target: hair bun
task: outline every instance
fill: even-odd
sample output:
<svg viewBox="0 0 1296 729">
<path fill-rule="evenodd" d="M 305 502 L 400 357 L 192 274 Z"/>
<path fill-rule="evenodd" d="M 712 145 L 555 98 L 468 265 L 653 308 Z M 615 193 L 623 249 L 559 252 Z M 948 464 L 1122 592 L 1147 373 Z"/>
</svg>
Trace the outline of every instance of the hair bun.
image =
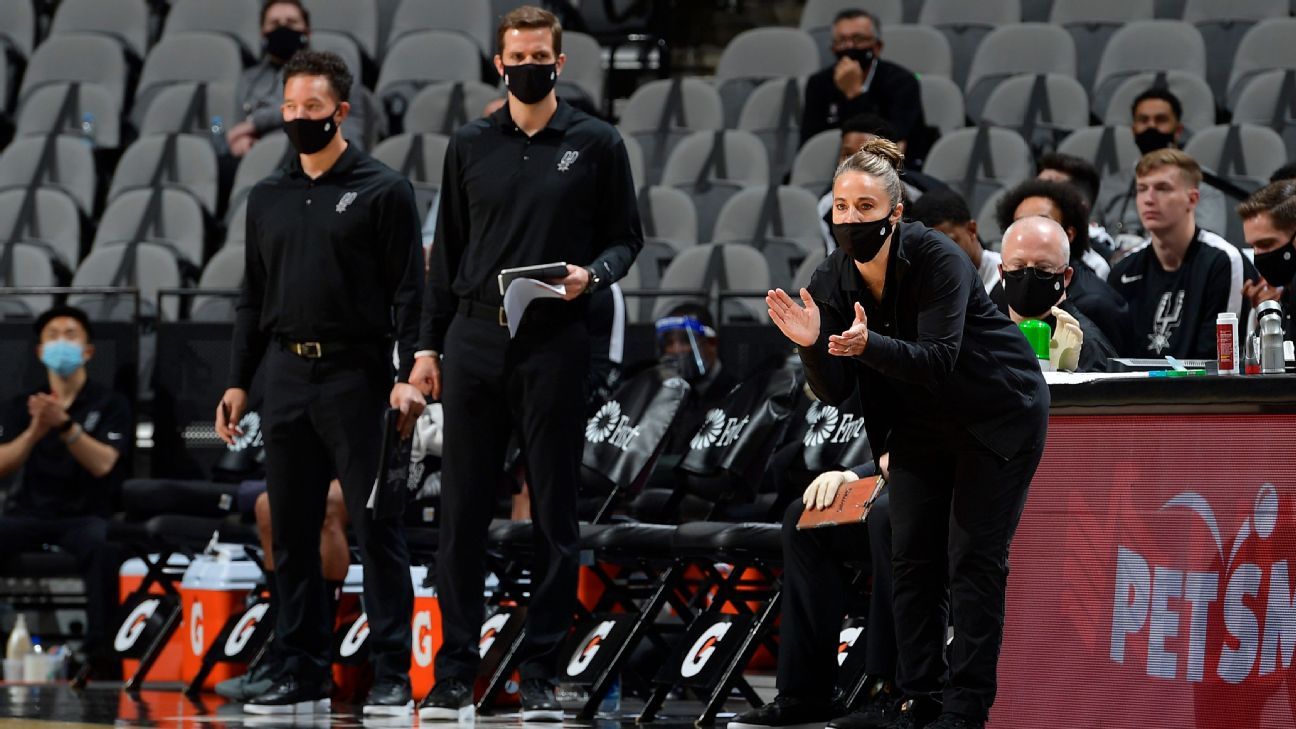
<svg viewBox="0 0 1296 729">
<path fill-rule="evenodd" d="M 901 171 L 904 155 L 897 144 L 890 140 L 880 137 L 876 137 L 867 141 L 861 146 L 859 151 L 874 155 L 887 161 L 894 170 Z"/>
</svg>

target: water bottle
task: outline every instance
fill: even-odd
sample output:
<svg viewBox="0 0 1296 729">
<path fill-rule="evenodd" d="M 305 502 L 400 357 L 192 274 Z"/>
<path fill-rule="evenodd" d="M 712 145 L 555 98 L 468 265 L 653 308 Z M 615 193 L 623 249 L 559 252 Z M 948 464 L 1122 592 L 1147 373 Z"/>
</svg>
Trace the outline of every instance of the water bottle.
<svg viewBox="0 0 1296 729">
<path fill-rule="evenodd" d="M 621 705 L 621 678 L 618 674 L 613 679 L 600 705 L 598 713 L 601 716 L 608 716 L 615 717 L 619 716 Z"/>
<path fill-rule="evenodd" d="M 95 121 L 95 117 L 93 113 L 87 112 L 82 115 L 81 126 L 81 133 L 83 138 L 87 145 L 93 148 L 95 143 L 95 133 L 94 129 Z"/>
<path fill-rule="evenodd" d="M 223 117 L 219 115 L 216 115 L 211 118 L 210 131 L 213 137 L 223 141 L 224 135 Z"/>
<path fill-rule="evenodd" d="M 23 614 L 18 613 L 15 625 L 8 638 L 5 656 L 6 660 L 21 660 L 26 655 L 33 652 L 32 640 Z"/>
<path fill-rule="evenodd" d="M 1276 301 L 1271 300 L 1261 303 L 1257 308 L 1257 323 L 1260 334 L 1260 357 L 1262 374 L 1282 374 L 1285 370 L 1285 363 L 1283 347 L 1283 326 L 1281 305 Z"/>
</svg>

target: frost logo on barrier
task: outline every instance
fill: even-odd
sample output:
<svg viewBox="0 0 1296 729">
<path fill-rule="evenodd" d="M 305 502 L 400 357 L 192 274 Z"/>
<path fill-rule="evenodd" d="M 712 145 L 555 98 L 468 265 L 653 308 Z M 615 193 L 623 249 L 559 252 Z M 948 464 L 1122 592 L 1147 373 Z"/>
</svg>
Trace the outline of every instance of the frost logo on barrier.
<svg viewBox="0 0 1296 729">
<path fill-rule="evenodd" d="M 585 431 L 586 440 L 594 445 L 606 441 L 623 452 L 627 451 L 640 433 L 639 425 L 631 425 L 629 416 L 623 415 L 620 404 L 614 400 L 604 404 L 594 416 L 589 419 Z"/>
<path fill-rule="evenodd" d="M 690 445 L 692 450 L 703 450 L 714 446 L 723 447 L 728 447 L 737 441 L 750 420 L 749 415 L 740 419 L 728 417 L 723 409 L 716 408 L 708 411 L 701 427 L 691 440 Z"/>
<path fill-rule="evenodd" d="M 1146 628 L 1146 674 L 1152 677 L 1170 680 L 1186 678 L 1189 682 L 1202 682 L 1205 678 L 1211 605 L 1222 599 L 1224 642 L 1219 648 L 1218 677 L 1231 684 L 1241 684 L 1257 670 L 1260 677 L 1290 668 L 1296 648 L 1296 598 L 1292 591 L 1290 565 L 1285 558 L 1264 566 L 1238 560 L 1239 551 L 1253 537 L 1264 542 L 1273 536 L 1279 517 L 1279 495 L 1274 485 L 1266 483 L 1259 488 L 1252 509 L 1227 547 L 1212 506 L 1197 492 L 1183 492 L 1166 501 L 1160 510 L 1186 509 L 1198 516 L 1212 537 L 1222 571 L 1192 571 L 1179 566 L 1152 564 L 1139 552 L 1123 545 L 1117 546 L 1109 659 L 1124 665 L 1131 638 Z M 1187 633 L 1187 656 L 1178 655 L 1166 643 Z"/>
<path fill-rule="evenodd" d="M 814 402 L 805 415 L 809 427 L 803 439 L 803 446 L 808 447 L 820 446 L 826 443 L 843 444 L 858 438 L 864 427 L 864 419 L 849 414 L 841 413 L 836 407 Z"/>
</svg>

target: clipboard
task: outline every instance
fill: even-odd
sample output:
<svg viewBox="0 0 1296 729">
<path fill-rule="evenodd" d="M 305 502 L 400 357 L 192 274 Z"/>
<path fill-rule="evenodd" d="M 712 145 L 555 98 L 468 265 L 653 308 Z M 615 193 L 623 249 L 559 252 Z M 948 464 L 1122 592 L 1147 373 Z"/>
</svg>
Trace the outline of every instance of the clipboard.
<svg viewBox="0 0 1296 729">
<path fill-rule="evenodd" d="M 366 507 L 373 510 L 375 519 L 398 517 L 403 513 L 406 500 L 412 443 L 412 439 L 401 439 L 398 427 L 399 409 L 389 408 L 384 412 L 382 427 L 382 443 L 375 480 Z"/>
<path fill-rule="evenodd" d="M 504 295 L 510 283 L 516 278 L 529 278 L 543 281 L 560 280 L 566 278 L 568 274 L 567 265 L 564 261 L 530 266 L 502 269 L 498 275 L 498 281 L 500 296 Z"/>
<path fill-rule="evenodd" d="M 820 528 L 841 525 L 864 523 L 886 484 L 885 478 L 879 475 L 844 484 L 840 487 L 832 503 L 823 509 L 805 510 L 795 526 L 799 530 Z"/>
</svg>

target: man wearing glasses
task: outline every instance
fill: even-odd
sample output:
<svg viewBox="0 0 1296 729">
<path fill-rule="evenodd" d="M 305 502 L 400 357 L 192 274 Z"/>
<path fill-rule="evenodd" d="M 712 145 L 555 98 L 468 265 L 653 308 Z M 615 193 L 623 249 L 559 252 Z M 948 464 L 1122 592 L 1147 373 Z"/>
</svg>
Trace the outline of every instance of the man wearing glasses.
<svg viewBox="0 0 1296 729">
<path fill-rule="evenodd" d="M 883 47 L 881 22 L 872 14 L 859 9 L 846 9 L 837 14 L 832 27 L 832 50 L 838 60 L 810 77 L 807 82 L 801 127 L 802 143 L 819 132 L 840 127 L 844 120 L 866 113 L 876 114 L 886 120 L 895 131 L 897 141 L 902 147 L 925 128 L 918 79 L 912 71 L 880 58 Z"/>
</svg>

